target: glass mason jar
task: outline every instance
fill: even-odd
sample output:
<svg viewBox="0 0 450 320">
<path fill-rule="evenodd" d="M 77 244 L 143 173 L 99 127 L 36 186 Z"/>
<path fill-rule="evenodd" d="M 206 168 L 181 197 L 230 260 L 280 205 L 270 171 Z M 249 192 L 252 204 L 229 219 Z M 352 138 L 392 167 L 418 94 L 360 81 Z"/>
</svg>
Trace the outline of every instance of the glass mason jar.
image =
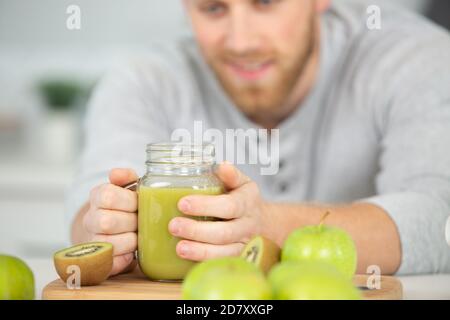
<svg viewBox="0 0 450 320">
<path fill-rule="evenodd" d="M 161 281 L 181 281 L 195 263 L 181 258 L 176 254 L 176 246 L 180 239 L 170 234 L 168 230 L 168 224 L 174 218 L 180 216 L 186 216 L 178 210 L 178 202 L 182 197 L 193 194 L 219 195 L 223 193 L 223 185 L 213 172 L 215 161 L 215 151 L 213 145 L 186 145 L 165 143 L 147 145 L 147 172 L 138 185 L 138 255 L 140 268 L 149 279 Z M 189 218 L 200 220 L 215 220 L 207 217 L 195 217 L 189 216 Z"/>
</svg>

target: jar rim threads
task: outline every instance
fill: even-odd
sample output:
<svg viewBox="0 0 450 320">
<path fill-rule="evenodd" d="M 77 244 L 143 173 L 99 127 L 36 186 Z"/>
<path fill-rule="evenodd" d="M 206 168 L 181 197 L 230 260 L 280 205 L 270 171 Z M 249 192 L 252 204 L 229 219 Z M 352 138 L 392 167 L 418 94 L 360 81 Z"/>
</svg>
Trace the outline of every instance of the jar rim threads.
<svg viewBox="0 0 450 320">
<path fill-rule="evenodd" d="M 215 165 L 215 148 L 213 144 L 188 144 L 159 142 L 161 143 L 152 143 L 147 145 L 147 164 L 163 164 L 186 165 Z"/>
</svg>

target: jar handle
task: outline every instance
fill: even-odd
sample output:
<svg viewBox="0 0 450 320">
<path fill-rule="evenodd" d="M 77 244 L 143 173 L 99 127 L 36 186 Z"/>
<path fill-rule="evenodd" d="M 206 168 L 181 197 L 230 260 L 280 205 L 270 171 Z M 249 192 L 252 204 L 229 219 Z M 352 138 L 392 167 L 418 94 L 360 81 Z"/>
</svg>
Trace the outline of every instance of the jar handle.
<svg viewBox="0 0 450 320">
<path fill-rule="evenodd" d="M 137 188 L 140 182 L 141 178 L 137 179 L 137 180 L 123 186 L 121 187 L 123 188 L 132 191 L 137 191 Z M 136 250 L 133 255 L 133 260 L 138 260 L 138 251 Z"/>
<path fill-rule="evenodd" d="M 123 188 L 129 190 L 133 191 L 137 191 L 137 187 L 141 179 L 140 177 L 139 179 L 123 186 Z"/>
</svg>

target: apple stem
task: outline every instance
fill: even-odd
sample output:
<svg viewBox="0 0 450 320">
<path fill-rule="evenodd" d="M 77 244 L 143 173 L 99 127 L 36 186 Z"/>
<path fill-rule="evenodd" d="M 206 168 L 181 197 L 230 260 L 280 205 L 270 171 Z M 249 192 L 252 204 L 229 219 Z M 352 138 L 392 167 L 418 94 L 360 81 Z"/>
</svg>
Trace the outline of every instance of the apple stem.
<svg viewBox="0 0 450 320">
<path fill-rule="evenodd" d="M 319 224 L 319 228 L 320 232 L 322 230 L 325 219 L 330 215 L 330 213 L 328 210 L 322 217 Z"/>
</svg>

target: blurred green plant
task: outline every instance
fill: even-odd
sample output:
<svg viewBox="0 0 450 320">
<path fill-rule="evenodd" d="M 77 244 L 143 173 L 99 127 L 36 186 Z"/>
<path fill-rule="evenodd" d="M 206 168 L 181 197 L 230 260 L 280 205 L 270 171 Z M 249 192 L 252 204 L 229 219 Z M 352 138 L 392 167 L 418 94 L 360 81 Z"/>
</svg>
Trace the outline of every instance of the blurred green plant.
<svg viewBox="0 0 450 320">
<path fill-rule="evenodd" d="M 63 79 L 56 79 L 46 79 L 39 81 L 37 88 L 40 94 L 49 108 L 56 111 L 66 111 L 75 108 L 80 100 L 86 98 L 90 92 L 90 86 L 86 86 L 77 81 L 73 80 Z"/>
</svg>

